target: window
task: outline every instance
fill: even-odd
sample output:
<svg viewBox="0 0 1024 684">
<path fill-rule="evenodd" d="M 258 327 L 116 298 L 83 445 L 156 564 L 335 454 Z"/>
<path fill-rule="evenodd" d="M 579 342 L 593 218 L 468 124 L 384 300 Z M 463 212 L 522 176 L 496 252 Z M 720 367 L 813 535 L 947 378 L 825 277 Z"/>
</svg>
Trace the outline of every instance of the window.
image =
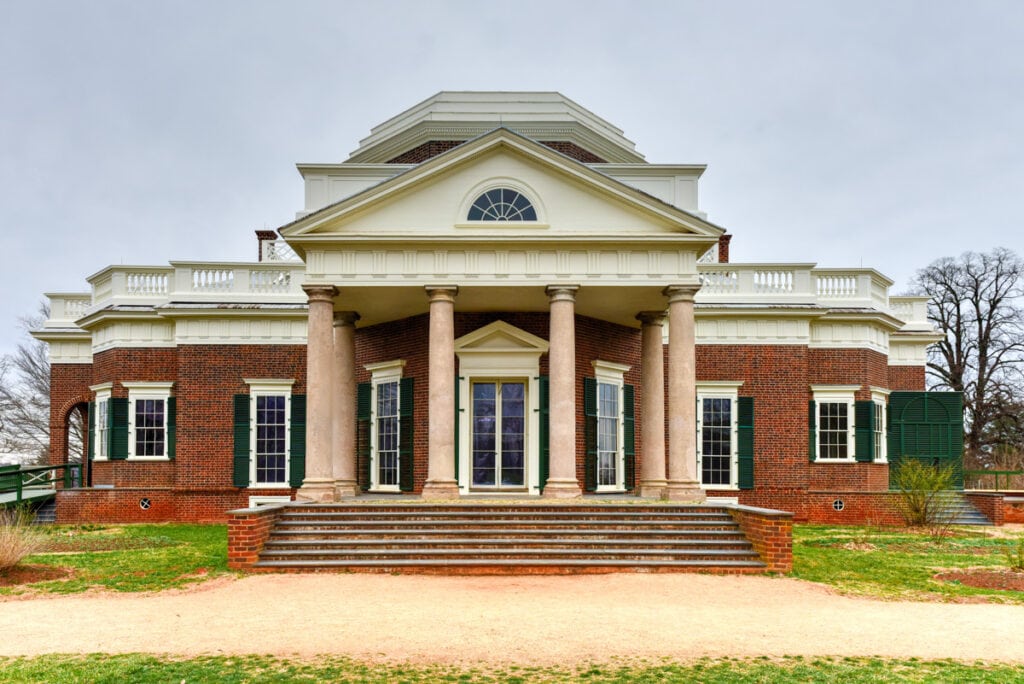
<svg viewBox="0 0 1024 684">
<path fill-rule="evenodd" d="M 95 393 L 95 415 L 91 417 L 92 425 L 92 436 L 95 441 L 92 447 L 93 460 L 108 460 L 110 452 L 110 402 L 112 387 L 112 382 L 90 387 Z"/>
<path fill-rule="evenodd" d="M 627 419 L 632 433 L 632 387 L 625 384 L 624 376 L 631 366 L 598 360 L 592 362 L 595 377 L 585 384 L 586 412 L 591 417 L 595 439 L 588 447 L 592 460 L 588 465 L 588 488 L 597 491 L 622 491 L 633 485 L 627 477 L 627 466 L 632 467 L 632 458 L 627 464 L 627 454 L 632 457 L 632 435 L 627 433 Z"/>
<path fill-rule="evenodd" d="M 167 459 L 169 455 L 168 434 L 169 402 L 170 394 L 173 383 L 165 382 L 125 382 L 121 384 L 128 390 L 128 459 L 159 460 Z"/>
<path fill-rule="evenodd" d="M 250 387 L 249 395 L 250 435 L 250 481 L 255 487 L 281 488 L 289 486 L 289 476 L 292 387 L 294 380 L 245 380 Z"/>
<path fill-rule="evenodd" d="M 886 432 L 887 420 L 887 403 L 889 391 L 872 387 L 871 389 L 873 409 L 873 425 L 874 461 L 887 462 L 887 436 Z"/>
<path fill-rule="evenodd" d="M 702 485 L 719 488 L 737 488 L 738 445 L 737 439 L 738 427 L 737 395 L 740 382 L 711 382 L 697 384 L 698 413 L 697 461 Z"/>
<path fill-rule="evenodd" d="M 815 424 L 811 427 L 816 433 L 817 444 L 816 459 L 822 461 L 853 461 L 855 456 L 854 449 L 854 393 L 860 386 L 849 386 L 829 387 L 813 386 L 815 413 Z"/>
<path fill-rule="evenodd" d="M 469 209 L 467 220 L 472 221 L 537 221 L 537 213 L 528 199 L 518 191 L 508 188 L 497 188 L 487 191 L 478 197 Z"/>
<path fill-rule="evenodd" d="M 401 408 L 402 404 L 402 375 L 405 363 L 404 359 L 364 366 L 371 374 L 370 390 L 371 394 L 370 446 L 373 457 L 369 475 L 370 489 L 378 491 L 399 491 L 401 482 L 401 453 L 405 445 L 401 444 L 402 426 Z"/>
</svg>

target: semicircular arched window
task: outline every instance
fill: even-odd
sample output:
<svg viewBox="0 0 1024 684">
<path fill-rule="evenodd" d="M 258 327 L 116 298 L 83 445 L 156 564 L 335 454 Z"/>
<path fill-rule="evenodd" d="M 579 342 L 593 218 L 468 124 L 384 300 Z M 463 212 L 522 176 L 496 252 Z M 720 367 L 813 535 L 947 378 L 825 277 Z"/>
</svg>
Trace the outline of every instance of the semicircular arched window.
<svg viewBox="0 0 1024 684">
<path fill-rule="evenodd" d="M 528 199 L 518 191 L 507 188 L 495 188 L 484 193 L 474 201 L 468 212 L 467 220 L 472 221 L 537 221 L 536 211 Z"/>
</svg>

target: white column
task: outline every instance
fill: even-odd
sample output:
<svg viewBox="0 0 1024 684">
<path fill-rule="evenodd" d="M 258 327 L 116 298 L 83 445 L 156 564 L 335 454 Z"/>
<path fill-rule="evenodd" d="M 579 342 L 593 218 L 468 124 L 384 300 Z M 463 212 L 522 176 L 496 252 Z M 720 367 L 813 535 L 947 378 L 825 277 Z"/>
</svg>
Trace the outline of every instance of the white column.
<svg viewBox="0 0 1024 684">
<path fill-rule="evenodd" d="M 669 365 L 668 401 L 669 420 L 668 484 L 666 490 L 666 499 L 695 503 L 706 501 L 706 494 L 701 488 L 696 476 L 696 420 L 695 340 L 693 300 L 699 286 L 674 285 L 664 289 L 669 303 Z"/>
<path fill-rule="evenodd" d="M 442 499 L 457 498 L 459 494 L 455 473 L 454 442 L 454 404 L 455 378 L 454 335 L 454 300 L 459 288 L 453 286 L 428 286 L 426 290 L 429 298 L 429 355 L 428 476 L 421 496 L 426 499 Z"/>
<path fill-rule="evenodd" d="M 576 420 L 575 297 L 578 285 L 552 285 L 547 288 L 550 304 L 549 363 L 549 476 L 543 491 L 543 497 L 570 498 L 581 496 L 582 491 L 576 476 Z"/>
<path fill-rule="evenodd" d="M 331 382 L 333 378 L 333 299 L 338 290 L 332 285 L 303 286 L 309 300 L 307 344 L 307 384 L 306 469 L 304 482 L 296 494 L 298 498 L 315 502 L 330 502 L 335 500 L 335 486 L 331 453 L 333 437 L 332 397 Z"/>
<path fill-rule="evenodd" d="M 358 495 L 356 472 L 356 394 L 355 371 L 355 323 L 361 318 L 354 310 L 334 313 L 334 355 L 332 388 L 333 392 L 333 428 L 334 448 L 333 471 L 336 496 L 340 499 Z"/>
<path fill-rule="evenodd" d="M 665 451 L 665 409 L 663 324 L 665 316 L 663 311 L 645 311 L 635 317 L 641 321 L 641 390 L 642 394 L 641 451 L 641 476 L 638 493 L 642 497 L 663 498 L 667 485 Z"/>
</svg>

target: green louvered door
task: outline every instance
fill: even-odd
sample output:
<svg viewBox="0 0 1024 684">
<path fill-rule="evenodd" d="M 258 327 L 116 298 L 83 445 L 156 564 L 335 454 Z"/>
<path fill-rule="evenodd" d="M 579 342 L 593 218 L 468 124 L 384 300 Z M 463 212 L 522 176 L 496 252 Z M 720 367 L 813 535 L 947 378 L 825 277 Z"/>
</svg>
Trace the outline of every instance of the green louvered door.
<svg viewBox="0 0 1024 684">
<path fill-rule="evenodd" d="M 962 456 L 963 448 L 963 411 L 962 394 L 958 392 L 892 392 L 889 398 L 888 460 L 893 468 L 906 459 L 918 459 L 928 464 L 941 466 L 952 465 L 954 470 L 954 483 L 957 488 L 963 488 Z"/>
</svg>

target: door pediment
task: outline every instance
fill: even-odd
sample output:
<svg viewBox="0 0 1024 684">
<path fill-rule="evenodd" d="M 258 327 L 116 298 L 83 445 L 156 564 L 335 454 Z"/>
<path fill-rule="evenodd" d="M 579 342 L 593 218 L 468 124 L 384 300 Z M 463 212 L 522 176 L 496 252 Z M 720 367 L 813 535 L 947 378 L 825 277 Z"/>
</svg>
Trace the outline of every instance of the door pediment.
<svg viewBox="0 0 1024 684">
<path fill-rule="evenodd" d="M 547 341 L 509 324 L 504 321 L 498 320 L 469 333 L 455 340 L 455 351 L 457 355 L 468 354 L 474 354 L 531 353 L 538 356 L 548 351 L 549 345 Z"/>
</svg>

